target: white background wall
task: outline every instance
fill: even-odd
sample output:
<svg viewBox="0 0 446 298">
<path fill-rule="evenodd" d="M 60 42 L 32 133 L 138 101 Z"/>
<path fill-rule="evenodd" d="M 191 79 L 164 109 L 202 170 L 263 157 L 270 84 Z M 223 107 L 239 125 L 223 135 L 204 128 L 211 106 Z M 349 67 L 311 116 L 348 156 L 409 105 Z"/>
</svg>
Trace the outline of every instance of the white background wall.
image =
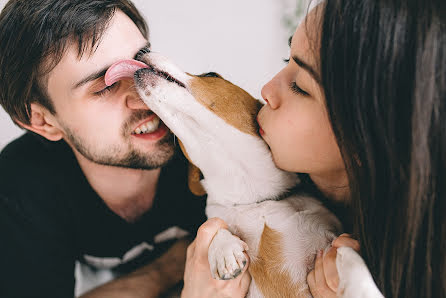
<svg viewBox="0 0 446 298">
<path fill-rule="evenodd" d="M 261 87 L 283 66 L 283 58 L 288 57 L 288 48 L 287 41 L 291 31 L 285 24 L 286 20 L 293 19 L 295 5 L 298 0 L 177 0 L 164 1 L 146 0 L 133 0 L 135 4 L 147 19 L 149 25 L 152 45 L 154 51 L 160 52 L 169 57 L 184 70 L 193 73 L 201 73 L 211 71 L 216 71 L 229 80 L 245 89 L 255 97 L 260 98 Z M 21 130 L 14 125 L 7 114 L 0 107 L 0 149 L 11 140 L 21 134 Z M 0 0 L 0 9 L 4 6 L 7 0 Z"/>
</svg>

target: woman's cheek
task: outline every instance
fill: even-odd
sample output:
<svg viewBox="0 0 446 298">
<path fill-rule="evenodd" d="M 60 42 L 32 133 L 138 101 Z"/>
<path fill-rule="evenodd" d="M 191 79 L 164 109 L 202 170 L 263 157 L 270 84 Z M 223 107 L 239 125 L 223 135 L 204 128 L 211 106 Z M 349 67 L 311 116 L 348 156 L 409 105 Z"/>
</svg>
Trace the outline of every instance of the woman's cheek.
<svg viewBox="0 0 446 298">
<path fill-rule="evenodd" d="M 323 151 L 328 148 L 323 148 L 324 143 L 321 139 L 323 133 L 318 128 L 317 117 L 306 114 L 302 114 L 295 113 L 294 117 L 284 118 L 285 121 L 281 124 L 280 134 L 274 138 L 274 146 L 273 155 L 278 167 L 288 171 L 299 172 L 310 172 L 317 168 L 318 160 L 324 155 Z"/>
</svg>

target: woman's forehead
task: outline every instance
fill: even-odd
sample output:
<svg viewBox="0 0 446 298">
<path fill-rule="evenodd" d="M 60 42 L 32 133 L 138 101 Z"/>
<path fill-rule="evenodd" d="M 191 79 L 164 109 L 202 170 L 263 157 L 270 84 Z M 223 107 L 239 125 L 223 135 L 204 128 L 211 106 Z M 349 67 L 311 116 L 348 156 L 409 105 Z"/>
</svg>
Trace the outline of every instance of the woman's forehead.
<svg viewBox="0 0 446 298">
<path fill-rule="evenodd" d="M 321 19 L 322 6 L 317 6 L 310 11 L 306 17 L 300 24 L 297 28 L 291 40 L 291 54 L 299 57 L 304 60 L 310 65 L 317 70 L 316 64 L 317 65 L 320 41 Z"/>
</svg>

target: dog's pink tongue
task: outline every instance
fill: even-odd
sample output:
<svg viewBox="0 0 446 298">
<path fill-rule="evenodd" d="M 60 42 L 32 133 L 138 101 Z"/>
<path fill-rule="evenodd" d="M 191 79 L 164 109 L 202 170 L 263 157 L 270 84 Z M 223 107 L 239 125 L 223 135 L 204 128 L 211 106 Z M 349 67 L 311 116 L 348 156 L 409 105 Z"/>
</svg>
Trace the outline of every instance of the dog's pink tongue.
<svg viewBox="0 0 446 298">
<path fill-rule="evenodd" d="M 135 72 L 140 69 L 144 68 L 148 68 L 148 65 L 140 61 L 131 59 L 127 60 L 122 60 L 117 62 L 110 66 L 105 75 L 105 85 L 110 86 L 116 82 L 125 78 L 133 78 Z"/>
</svg>

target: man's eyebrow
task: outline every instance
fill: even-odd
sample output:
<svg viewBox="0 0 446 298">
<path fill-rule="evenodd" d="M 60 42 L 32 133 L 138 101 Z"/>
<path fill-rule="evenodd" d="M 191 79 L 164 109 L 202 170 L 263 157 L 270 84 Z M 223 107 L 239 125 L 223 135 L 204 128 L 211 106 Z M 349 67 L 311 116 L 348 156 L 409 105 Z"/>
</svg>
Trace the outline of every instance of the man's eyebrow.
<svg viewBox="0 0 446 298">
<path fill-rule="evenodd" d="M 298 57 L 294 55 L 292 58 L 295 62 L 298 65 L 305 70 L 310 73 L 310 74 L 315 80 L 318 84 L 321 84 L 321 80 L 317 72 L 308 64 Z"/>
<path fill-rule="evenodd" d="M 108 69 L 111 65 L 110 65 L 94 73 L 89 75 L 77 83 L 76 83 L 72 89 L 75 89 L 80 87 L 84 85 L 101 77 L 105 76 L 106 73 Z M 136 58 L 140 52 L 145 50 L 150 49 L 151 45 L 149 41 L 135 54 L 134 58 Z"/>
<path fill-rule="evenodd" d="M 110 65 L 92 74 L 91 74 L 77 83 L 76 83 L 72 89 L 75 89 L 80 87 L 84 85 L 101 77 L 105 76 L 105 74 L 108 69 L 111 65 Z"/>
</svg>

